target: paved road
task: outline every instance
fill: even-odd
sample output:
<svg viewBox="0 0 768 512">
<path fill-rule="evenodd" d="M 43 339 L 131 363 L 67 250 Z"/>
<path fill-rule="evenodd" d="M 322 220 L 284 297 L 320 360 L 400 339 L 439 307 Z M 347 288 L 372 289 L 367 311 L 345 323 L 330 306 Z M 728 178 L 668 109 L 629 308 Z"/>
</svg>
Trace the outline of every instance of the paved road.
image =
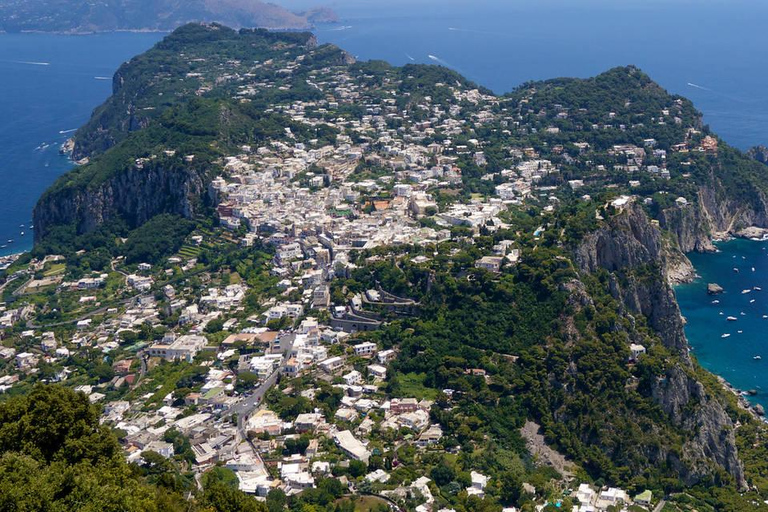
<svg viewBox="0 0 768 512">
<path fill-rule="evenodd" d="M 231 413 L 237 415 L 238 431 L 243 439 L 247 439 L 247 433 L 245 427 L 247 417 L 256 409 L 257 409 L 266 393 L 277 383 L 279 376 L 287 361 L 293 348 L 293 340 L 283 349 L 283 358 L 278 369 L 273 372 L 270 376 L 255 389 L 251 395 L 240 402 L 231 409 Z"/>
<path fill-rule="evenodd" d="M 657 505 L 654 509 L 654 511 L 652 512 L 661 512 L 663 509 L 666 503 L 666 502 L 663 498 Z"/>
<path fill-rule="evenodd" d="M 245 420 L 259 405 L 266 394 L 276 383 L 280 373 L 279 369 L 273 372 L 269 377 L 254 390 L 252 394 L 240 402 L 231 409 L 231 413 L 237 416 L 238 426 L 241 436 L 245 439 L 247 433 L 245 429 Z"/>
<path fill-rule="evenodd" d="M 0 286 L 0 293 L 9 285 L 14 282 L 20 277 L 18 276 L 11 276 L 1 285 Z"/>
</svg>

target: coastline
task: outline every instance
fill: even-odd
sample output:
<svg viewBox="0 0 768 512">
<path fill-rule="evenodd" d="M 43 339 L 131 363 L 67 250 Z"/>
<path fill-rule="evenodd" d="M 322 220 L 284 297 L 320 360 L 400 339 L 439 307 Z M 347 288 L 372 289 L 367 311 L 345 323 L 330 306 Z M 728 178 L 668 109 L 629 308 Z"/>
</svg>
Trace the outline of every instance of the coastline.
<svg viewBox="0 0 768 512">
<path fill-rule="evenodd" d="M 177 27 L 172 28 L 142 28 L 120 29 L 86 30 L 75 29 L 69 30 L 28 30 L 10 31 L 0 30 L 0 35 L 11 34 L 39 34 L 69 36 L 86 36 L 121 33 L 136 34 L 171 34 Z M 326 21 L 324 20 L 311 23 L 305 26 L 288 26 L 282 27 L 278 26 L 260 27 L 231 27 L 237 30 L 253 28 L 254 29 L 263 29 L 274 32 L 304 32 L 313 31 L 321 25 L 329 25 L 338 24 L 340 21 Z M 205 22 L 206 23 L 219 23 L 215 21 Z"/>
<path fill-rule="evenodd" d="M 738 407 L 745 412 L 749 413 L 754 419 L 767 423 L 766 410 L 768 404 L 764 405 L 760 403 L 750 401 L 748 397 L 757 395 L 756 390 L 752 389 L 743 389 L 733 384 L 713 369 L 704 367 L 699 360 L 698 365 L 715 377 L 723 389 L 735 397 Z M 768 229 L 755 226 L 751 226 L 734 232 L 719 232 L 712 235 L 711 243 L 715 248 L 714 252 L 720 252 L 717 244 L 731 242 L 737 240 L 743 240 L 753 242 L 768 242 Z M 673 267 L 669 269 L 667 273 L 669 281 L 674 288 L 680 286 L 689 285 L 702 278 L 686 254 L 683 261 L 672 262 Z M 688 326 L 688 319 L 683 315 L 681 307 L 681 315 L 684 325 Z M 690 352 L 695 349 L 687 338 Z M 679 300 L 675 298 L 680 308 Z"/>
</svg>

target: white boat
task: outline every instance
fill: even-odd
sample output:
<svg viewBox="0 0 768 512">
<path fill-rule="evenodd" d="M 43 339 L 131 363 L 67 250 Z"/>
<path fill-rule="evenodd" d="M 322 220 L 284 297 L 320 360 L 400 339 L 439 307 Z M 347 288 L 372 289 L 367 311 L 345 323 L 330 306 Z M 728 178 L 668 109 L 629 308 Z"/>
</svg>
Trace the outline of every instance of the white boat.
<svg viewBox="0 0 768 512">
<path fill-rule="evenodd" d="M 755 360 L 760 360 L 762 359 L 761 356 L 757 355 L 756 355 L 752 358 Z"/>
<path fill-rule="evenodd" d="M 759 288 L 761 287 L 755 286 L 753 288 L 754 291 L 760 291 L 763 289 Z"/>
<path fill-rule="evenodd" d="M 728 316 L 727 319 L 727 321 L 737 321 L 737 318 L 732 316 Z"/>
<path fill-rule="evenodd" d="M 752 292 L 752 289 L 745 289 L 740 293 L 745 294 L 747 294 Z"/>
<path fill-rule="evenodd" d="M 739 269 L 734 267 L 733 270 L 734 272 L 739 273 Z"/>
<path fill-rule="evenodd" d="M 721 335 L 721 338 L 727 338 L 731 336 L 731 334 L 729 333 L 725 333 Z"/>
<path fill-rule="evenodd" d="M 755 267 L 751 267 L 752 272 L 755 272 Z"/>
<path fill-rule="evenodd" d="M 718 300 L 714 300 L 713 299 L 712 304 L 718 304 L 721 302 Z"/>
<path fill-rule="evenodd" d="M 753 303 L 755 302 L 755 299 L 753 299 L 748 302 Z"/>
<path fill-rule="evenodd" d="M 742 334 L 744 332 L 742 330 L 738 330 L 737 332 L 738 334 Z"/>
</svg>

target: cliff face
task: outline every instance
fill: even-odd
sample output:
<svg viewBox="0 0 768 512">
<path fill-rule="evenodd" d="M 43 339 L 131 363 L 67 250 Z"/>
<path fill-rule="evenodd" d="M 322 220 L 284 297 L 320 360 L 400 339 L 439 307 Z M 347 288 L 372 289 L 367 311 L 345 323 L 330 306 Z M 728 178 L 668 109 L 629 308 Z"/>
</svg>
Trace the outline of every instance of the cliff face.
<svg viewBox="0 0 768 512">
<path fill-rule="evenodd" d="M 594 272 L 603 269 L 611 273 L 610 292 L 625 308 L 624 313 L 630 315 L 643 314 L 648 320 L 649 324 L 658 334 L 663 344 L 677 356 L 667 367 L 665 374 L 658 376 L 651 389 L 651 396 L 667 415 L 672 423 L 688 436 L 681 456 L 671 452 L 660 451 L 654 455 L 659 463 L 665 462 L 679 470 L 681 477 L 689 486 L 712 476 L 712 463 L 726 470 L 742 488 L 745 484 L 744 471 L 737 452 L 733 423 L 720 403 L 694 378 L 681 316 L 674 294 L 666 279 L 669 248 L 665 248 L 659 229 L 652 224 L 640 207 L 633 206 L 611 219 L 605 227 L 587 236 L 577 250 L 575 256 L 577 264 L 583 271 Z"/>
<path fill-rule="evenodd" d="M 145 112 L 143 116 L 136 104 L 136 98 L 143 92 L 139 91 L 129 91 L 125 86 L 128 67 L 124 64 L 115 74 L 113 78 L 112 96 L 102 105 L 96 109 L 88 123 L 76 132 L 74 138 L 74 144 L 71 155 L 73 160 L 80 161 L 94 155 L 103 153 L 118 143 L 118 136 L 122 138 L 127 134 L 147 127 L 150 122 L 150 116 Z M 113 112 L 119 108 L 123 115 L 115 116 Z"/>
<path fill-rule="evenodd" d="M 576 261 L 580 268 L 591 273 L 603 268 L 612 273 L 611 291 L 615 298 L 620 299 L 630 313 L 641 314 L 648 318 L 650 324 L 660 335 L 665 346 L 687 359 L 687 342 L 684 335 L 680 312 L 673 292 L 666 280 L 666 253 L 660 231 L 652 225 L 641 208 L 634 205 L 625 212 L 613 218 L 610 224 L 585 238 L 577 250 Z M 630 271 L 642 269 L 644 277 L 650 273 L 650 277 L 640 278 Z M 622 273 L 622 279 L 617 278 Z"/>
<path fill-rule="evenodd" d="M 699 203 L 703 220 L 710 228 L 713 233 L 734 233 L 742 229 L 752 226 L 763 228 L 768 227 L 768 202 L 764 192 L 759 189 L 750 190 L 752 200 L 748 201 L 736 199 L 730 194 L 715 180 L 710 184 L 699 189 Z"/>
<path fill-rule="evenodd" d="M 156 215 L 164 213 L 172 213 L 191 218 L 197 211 L 205 189 L 205 178 L 195 171 L 187 170 L 169 170 L 158 166 L 119 174 L 95 188 L 68 188 L 43 196 L 36 206 L 33 213 L 36 241 L 40 241 L 49 234 L 53 226 L 75 224 L 79 234 L 91 231 L 110 219 L 121 217 L 132 227 L 137 227 Z"/>
<path fill-rule="evenodd" d="M 761 163 L 768 165 L 768 147 L 763 145 L 759 145 L 749 149 L 746 155 Z"/>
</svg>

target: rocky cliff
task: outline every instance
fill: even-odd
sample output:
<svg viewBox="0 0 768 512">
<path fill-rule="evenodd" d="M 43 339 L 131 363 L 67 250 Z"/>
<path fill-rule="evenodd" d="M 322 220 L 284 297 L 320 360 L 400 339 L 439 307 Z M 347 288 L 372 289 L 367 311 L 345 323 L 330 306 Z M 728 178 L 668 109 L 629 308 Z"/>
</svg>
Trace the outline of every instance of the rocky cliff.
<svg viewBox="0 0 768 512">
<path fill-rule="evenodd" d="M 88 123 L 76 131 L 71 156 L 74 161 L 83 161 L 97 154 L 103 153 L 115 145 L 127 134 L 145 128 L 150 123 L 150 117 L 147 112 L 137 108 L 136 99 L 140 93 L 130 91 L 125 88 L 126 76 L 129 66 L 123 65 L 115 74 L 113 78 L 112 95 L 106 103 L 96 109 Z M 112 114 L 118 106 L 122 108 L 123 115 L 118 117 Z"/>
<path fill-rule="evenodd" d="M 631 316 L 640 314 L 646 317 L 650 326 L 657 332 L 661 341 L 675 356 L 669 361 L 665 372 L 657 377 L 651 387 L 652 398 L 667 415 L 672 423 L 686 435 L 682 455 L 661 450 L 655 454 L 659 463 L 666 463 L 677 469 L 685 482 L 690 485 L 712 476 L 712 462 L 727 471 L 742 488 L 745 484 L 744 469 L 738 457 L 732 420 L 726 413 L 723 405 L 693 377 L 693 363 L 688 355 L 688 346 L 679 309 L 674 294 L 666 278 L 669 254 L 675 250 L 665 246 L 661 231 L 653 225 L 640 207 L 632 206 L 615 216 L 602 228 L 586 237 L 576 251 L 576 263 L 583 271 L 592 272 L 603 270 L 610 272 L 610 292 L 622 305 L 625 314 Z M 695 224 L 689 227 L 694 231 L 698 229 Z M 683 220 L 688 214 L 680 214 Z"/>
<path fill-rule="evenodd" d="M 321 60 L 323 64 L 349 63 L 355 61 L 350 55 L 338 48 L 328 45 L 318 48 L 317 38 L 309 32 L 272 32 L 261 29 L 237 31 L 217 24 L 198 24 L 192 23 L 179 28 L 148 51 L 122 64 L 113 77 L 112 94 L 104 103 L 95 109 L 89 121 L 74 133 L 73 161 L 81 161 L 102 154 L 135 132 L 145 128 L 171 108 L 191 99 L 202 96 L 216 84 L 219 89 L 226 89 L 228 81 L 219 79 L 222 72 L 215 64 L 225 56 L 217 55 L 216 41 L 227 51 L 231 74 L 244 75 L 254 70 L 245 68 L 243 63 L 268 60 L 285 63 L 302 55 L 313 57 L 313 64 Z"/>
<path fill-rule="evenodd" d="M 207 179 L 204 174 L 190 169 L 168 168 L 161 166 L 153 166 L 120 173 L 94 187 L 66 187 L 52 194 L 46 194 L 40 199 L 33 212 L 36 241 L 43 240 L 55 226 L 74 225 L 78 234 L 89 232 L 105 222 L 119 217 L 131 227 L 137 227 L 158 214 L 171 213 L 191 218 L 199 209 L 204 198 Z"/>
<path fill-rule="evenodd" d="M 612 219 L 605 227 L 587 236 L 578 248 L 576 254 L 576 261 L 581 269 L 591 272 L 603 269 L 611 273 L 611 294 L 622 302 L 630 314 L 641 314 L 648 318 L 650 324 L 660 335 L 665 346 L 687 359 L 687 342 L 684 335 L 680 312 L 673 292 L 666 280 L 667 251 L 664 245 L 660 230 L 651 223 L 643 210 L 638 206 L 633 206 Z"/>
<path fill-rule="evenodd" d="M 747 152 L 747 156 L 761 163 L 768 165 L 768 147 L 763 145 L 759 145 L 751 148 Z"/>
<path fill-rule="evenodd" d="M 708 252 L 716 250 L 711 239 L 737 235 L 743 230 L 750 227 L 768 228 L 768 201 L 764 192 L 758 187 L 747 185 L 745 197 L 735 197 L 732 192 L 725 189 L 720 180 L 713 176 L 711 180 L 699 188 L 697 200 L 685 207 L 673 207 L 662 210 L 658 217 L 660 225 L 669 236 L 674 246 L 682 252 Z"/>
</svg>

